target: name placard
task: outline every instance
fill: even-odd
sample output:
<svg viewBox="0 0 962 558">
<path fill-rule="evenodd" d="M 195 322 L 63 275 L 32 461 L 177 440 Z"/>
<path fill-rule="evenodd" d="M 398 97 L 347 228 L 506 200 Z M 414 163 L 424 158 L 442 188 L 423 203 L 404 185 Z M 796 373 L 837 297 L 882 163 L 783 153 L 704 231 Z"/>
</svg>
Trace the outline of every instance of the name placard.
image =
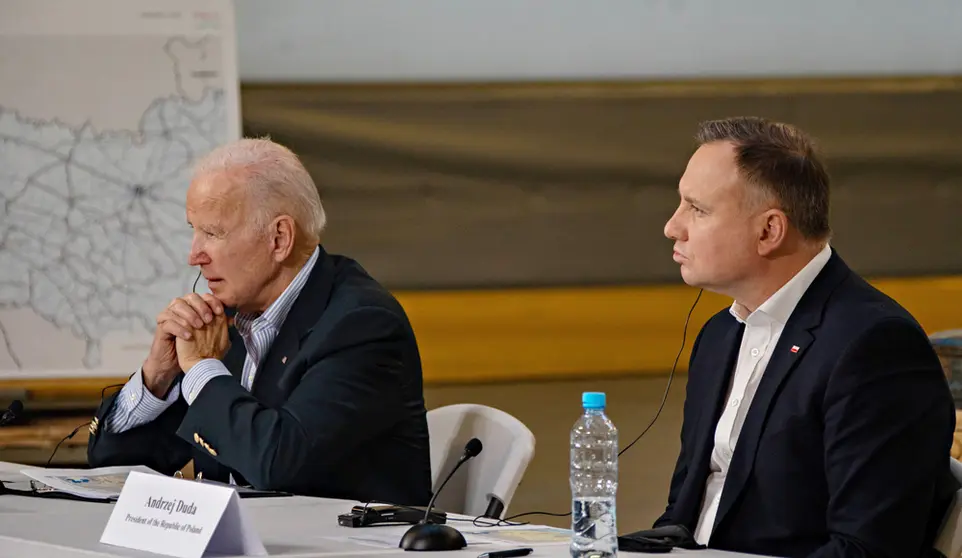
<svg viewBox="0 0 962 558">
<path fill-rule="evenodd" d="M 254 556 L 266 556 L 267 552 L 241 506 L 237 493 L 231 488 L 158 475 L 151 475 L 132 471 L 127 478 L 117 502 L 100 539 L 102 543 L 181 558 L 200 558 L 206 554 L 220 554 Z"/>
</svg>

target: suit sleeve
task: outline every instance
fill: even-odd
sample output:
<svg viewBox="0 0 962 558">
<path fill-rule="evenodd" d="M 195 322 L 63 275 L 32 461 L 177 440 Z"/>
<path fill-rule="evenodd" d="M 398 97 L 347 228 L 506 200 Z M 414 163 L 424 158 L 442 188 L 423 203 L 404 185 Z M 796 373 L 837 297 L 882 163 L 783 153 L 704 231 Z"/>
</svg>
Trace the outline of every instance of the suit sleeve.
<svg viewBox="0 0 962 558">
<path fill-rule="evenodd" d="M 128 465 L 144 465 L 166 475 L 170 475 L 184 467 L 190 459 L 192 451 L 190 445 L 176 436 L 176 430 L 187 408 L 183 399 L 179 399 L 166 408 L 158 417 L 144 424 L 119 432 L 111 432 L 104 426 L 110 414 L 116 411 L 118 392 L 104 399 L 97 411 L 93 424 L 97 425 L 88 440 L 88 464 L 92 467 L 98 467 Z"/>
<path fill-rule="evenodd" d="M 680 436 L 681 446 L 674 470 L 671 479 L 667 505 L 664 513 L 654 522 L 653 527 L 679 523 L 673 516 L 673 508 L 687 476 L 691 455 L 690 441 L 688 439 L 688 426 L 689 406 L 691 399 L 692 384 L 690 375 L 686 391 L 683 415 L 683 422 Z M 703 327 L 694 341 L 689 361 L 689 371 L 691 370 L 705 327 Z"/>
<path fill-rule="evenodd" d="M 400 317 L 383 308 L 363 307 L 348 313 L 327 332 L 320 346 L 315 348 L 306 372 L 285 403 L 277 408 L 266 407 L 230 377 L 217 377 L 210 380 L 189 407 L 178 433 L 183 439 L 194 442 L 195 434 L 218 453 L 215 458 L 235 469 L 257 489 L 292 490 L 310 466 L 310 475 L 322 477 L 335 468 L 342 456 L 396 424 L 403 416 L 400 394 L 403 372 L 402 355 L 407 338 Z"/>
<path fill-rule="evenodd" d="M 824 459 L 829 492 L 829 504 L 826 518 L 831 540 L 812 555 L 818 557 L 888 557 L 919 556 L 928 544 L 927 523 L 936 499 L 937 481 L 947 468 L 955 421 L 954 406 L 942 368 L 924 333 L 912 322 L 902 319 L 881 322 L 862 335 L 843 356 L 828 382 L 824 403 Z"/>
</svg>

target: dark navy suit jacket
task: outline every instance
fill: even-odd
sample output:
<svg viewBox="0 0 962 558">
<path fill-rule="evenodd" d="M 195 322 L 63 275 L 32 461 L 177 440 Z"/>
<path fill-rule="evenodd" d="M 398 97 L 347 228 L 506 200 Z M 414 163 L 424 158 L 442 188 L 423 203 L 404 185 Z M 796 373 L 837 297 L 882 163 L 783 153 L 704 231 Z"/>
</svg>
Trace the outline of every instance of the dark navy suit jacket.
<svg viewBox="0 0 962 558">
<path fill-rule="evenodd" d="M 835 252 L 791 315 L 772 355 L 750 407 L 735 448 L 708 547 L 777 556 L 844 556 L 915 557 L 928 554 L 953 492 L 959 487 L 949 472 L 949 455 L 955 423 L 955 410 L 944 373 L 924 331 L 905 309 L 855 275 Z M 725 309 L 709 320 L 698 335 L 691 356 L 680 451 L 671 484 L 667 509 L 654 525 L 683 524 L 694 533 L 708 476 L 715 427 L 726 398 L 744 327 Z"/>
<path fill-rule="evenodd" d="M 239 484 L 316 496 L 425 506 L 431 495 L 430 454 L 420 359 L 414 333 L 399 302 L 351 259 L 327 254 L 321 247 L 319 258 L 256 375 L 250 393 L 239 384 L 247 349 L 234 327 L 230 328 L 231 347 L 222 361 L 233 375 L 211 379 L 189 407 L 182 398 L 154 421 L 122 433 L 95 432 L 88 442 L 88 461 L 91 466 L 142 464 L 169 475 L 194 459 L 194 469 L 207 479 L 227 481 L 231 473 Z M 97 413 L 99 425 L 113 406 L 115 395 L 104 400 Z"/>
</svg>

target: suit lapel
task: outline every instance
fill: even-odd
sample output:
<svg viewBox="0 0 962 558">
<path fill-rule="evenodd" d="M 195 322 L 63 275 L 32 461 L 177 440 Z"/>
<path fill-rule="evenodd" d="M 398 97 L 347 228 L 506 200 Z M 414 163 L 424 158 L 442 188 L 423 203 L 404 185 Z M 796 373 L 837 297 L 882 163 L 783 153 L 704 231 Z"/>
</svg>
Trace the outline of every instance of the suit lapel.
<svg viewBox="0 0 962 558">
<path fill-rule="evenodd" d="M 790 317 L 775 347 L 755 394 L 738 438 L 724 487 L 715 522 L 717 528 L 738 499 L 753 468 L 759 441 L 772 407 L 784 382 L 798 366 L 815 337 L 814 332 L 820 324 L 828 298 L 842 280 L 850 273 L 849 269 L 834 252 L 825 267 L 803 296 Z"/>
<path fill-rule="evenodd" d="M 327 305 L 333 285 L 335 273 L 334 262 L 319 245 L 319 256 L 308 279 L 291 308 L 275 340 L 256 373 L 251 391 L 255 395 L 266 386 L 277 385 L 277 380 L 291 360 L 299 351 L 301 342 L 310 332 Z"/>
<path fill-rule="evenodd" d="M 703 356 L 694 363 L 700 370 L 690 372 L 694 372 L 706 378 L 703 388 L 706 400 L 697 417 L 692 437 L 694 450 L 684 488 L 678 500 L 688 503 L 677 517 L 676 521 L 694 528 L 705 485 L 709 472 L 709 459 L 714 443 L 715 426 L 721 411 L 722 402 L 726 397 L 745 326 L 730 318 L 730 323 L 727 330 L 716 347 L 699 347 L 699 353 L 705 355 L 718 355 L 718 359 L 706 360 Z"/>
</svg>

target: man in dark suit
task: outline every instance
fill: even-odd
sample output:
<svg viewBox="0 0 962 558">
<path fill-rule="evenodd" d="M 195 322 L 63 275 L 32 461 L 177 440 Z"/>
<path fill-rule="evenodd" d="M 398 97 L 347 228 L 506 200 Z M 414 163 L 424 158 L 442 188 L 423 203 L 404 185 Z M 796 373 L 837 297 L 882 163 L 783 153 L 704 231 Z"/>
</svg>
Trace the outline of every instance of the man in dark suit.
<svg viewBox="0 0 962 558">
<path fill-rule="evenodd" d="M 923 329 L 906 310 L 853 273 L 829 245 L 829 178 L 808 137 L 796 128 L 755 118 L 736 118 L 704 123 L 698 132 L 698 147 L 678 185 L 682 202 L 664 229 L 674 244 L 674 257 L 687 284 L 733 297 L 733 305 L 712 317 L 698 335 L 691 355 L 680 450 L 666 510 L 654 525 L 678 524 L 689 528 L 698 543 L 719 549 L 780 556 L 920 556 L 928 554 L 953 492 L 958 488 L 948 469 L 955 419 L 954 406 L 943 371 Z"/>
<path fill-rule="evenodd" d="M 177 298 L 159 315 L 152 347 L 142 367 L 117 395 L 105 399 L 92 423 L 87 459 L 92 466 L 143 464 L 167 475 L 179 470 L 193 457 L 195 473 L 202 478 L 306 495 L 418 505 L 426 504 L 431 494 L 430 459 L 420 360 L 414 333 L 400 304 L 352 259 L 328 254 L 318 242 L 326 220 L 316 187 L 295 154 L 271 141 L 247 139 L 216 149 L 200 163 L 187 193 L 187 219 L 195 231 L 188 264 L 200 267 L 212 293 Z"/>
</svg>

